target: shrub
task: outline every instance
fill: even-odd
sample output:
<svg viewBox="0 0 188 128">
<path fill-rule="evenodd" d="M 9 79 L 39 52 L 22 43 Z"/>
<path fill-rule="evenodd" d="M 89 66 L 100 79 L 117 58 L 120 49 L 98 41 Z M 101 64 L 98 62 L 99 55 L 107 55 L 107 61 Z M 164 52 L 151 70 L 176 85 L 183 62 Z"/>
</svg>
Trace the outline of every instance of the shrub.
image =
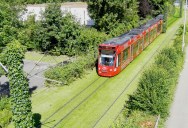
<svg viewBox="0 0 188 128">
<path fill-rule="evenodd" d="M 141 111 L 133 111 L 129 117 L 129 119 L 122 120 L 121 119 L 119 123 L 112 126 L 112 128 L 154 128 L 156 117 L 148 114 L 149 113 L 145 113 Z M 123 125 L 122 123 L 123 121 Z"/>
<path fill-rule="evenodd" d="M 145 111 L 152 114 L 156 115 L 161 114 L 162 117 L 166 117 L 168 114 L 168 108 L 169 100 L 167 97 L 169 93 L 169 78 L 170 78 L 168 73 L 165 69 L 157 67 L 158 66 L 154 66 L 144 72 L 139 82 L 138 87 L 138 88 L 135 93 L 131 96 L 130 95 L 130 99 L 128 102 L 128 106 L 129 110 L 138 110 Z"/>
<path fill-rule="evenodd" d="M 84 71 L 84 69 L 93 68 L 95 64 L 96 58 L 95 60 L 94 54 L 90 54 L 85 57 L 81 57 L 76 60 L 76 61 L 69 63 L 68 64 L 64 66 L 65 65 L 60 65 L 46 71 L 45 73 L 45 77 L 51 79 L 58 81 L 60 81 L 64 84 L 68 85 L 69 84 L 77 78 L 79 78 L 83 75 Z M 46 80 L 46 82 L 47 86 L 52 85 L 57 85 L 57 82 L 53 82 L 49 80 Z"/>
<path fill-rule="evenodd" d="M 105 33 L 101 32 L 98 32 L 96 29 L 92 28 L 84 28 L 83 26 L 83 28 L 80 32 L 76 39 L 70 39 L 66 42 L 69 42 L 67 43 L 65 48 L 64 49 L 65 54 L 69 55 L 70 56 L 81 54 L 85 54 L 93 50 L 96 50 L 98 46 L 98 44 L 102 43 L 102 42 L 108 38 L 108 37 Z"/>
<path fill-rule="evenodd" d="M 10 110 L 4 109 L 0 111 L 0 116 L 1 114 L 0 119 L 0 127 L 4 128 L 7 127 L 11 120 L 12 116 L 12 114 Z"/>
<path fill-rule="evenodd" d="M 0 100 L 0 116 L 1 114 L 0 119 L 0 127 L 3 127 L 1 128 L 6 127 L 7 127 L 11 120 L 12 116 L 10 104 L 9 99 L 6 97 L 2 97 Z"/>
</svg>

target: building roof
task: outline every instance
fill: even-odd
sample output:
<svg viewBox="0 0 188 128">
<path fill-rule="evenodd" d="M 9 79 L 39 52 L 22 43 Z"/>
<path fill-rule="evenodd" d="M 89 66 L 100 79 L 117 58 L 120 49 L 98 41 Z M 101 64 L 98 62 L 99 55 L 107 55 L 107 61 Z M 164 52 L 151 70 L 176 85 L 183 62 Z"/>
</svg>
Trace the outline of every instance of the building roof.
<svg viewBox="0 0 188 128">
<path fill-rule="evenodd" d="M 61 7 L 70 8 L 87 8 L 87 3 L 85 2 L 64 2 L 66 3 L 61 3 Z M 27 7 L 45 7 L 49 4 L 47 3 L 45 4 L 28 4 Z"/>
</svg>

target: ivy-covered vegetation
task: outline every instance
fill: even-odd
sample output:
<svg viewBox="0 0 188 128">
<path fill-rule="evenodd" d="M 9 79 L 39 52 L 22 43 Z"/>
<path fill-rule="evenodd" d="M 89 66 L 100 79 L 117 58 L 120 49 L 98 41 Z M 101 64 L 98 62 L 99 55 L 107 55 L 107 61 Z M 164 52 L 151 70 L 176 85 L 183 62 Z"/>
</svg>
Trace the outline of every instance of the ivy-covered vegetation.
<svg viewBox="0 0 188 128">
<path fill-rule="evenodd" d="M 29 128 L 33 127 L 34 121 L 33 123 L 31 108 L 31 103 L 30 99 L 28 79 L 26 77 L 23 71 L 23 61 L 25 48 L 22 46 L 21 46 L 19 42 L 15 41 L 11 42 L 13 43 L 8 44 L 6 48 L 3 52 L 3 54 L 6 64 L 8 68 L 8 75 L 10 87 L 10 96 L 12 112 L 13 115 L 12 118 L 15 125 L 15 128 Z"/>
<path fill-rule="evenodd" d="M 163 121 L 167 118 L 169 113 L 169 109 L 171 104 L 174 92 L 174 90 L 176 86 L 179 74 L 182 68 L 184 60 L 184 54 L 183 54 L 181 45 L 182 39 L 181 34 L 182 36 L 182 28 L 180 27 L 179 32 L 173 44 L 164 49 L 156 56 L 155 61 L 151 67 L 145 71 L 139 81 L 137 90 L 131 95 L 129 99 L 126 103 L 125 114 L 126 121 L 122 124 L 121 122 L 119 127 L 118 123 L 117 125 L 118 128 L 127 128 L 131 126 L 140 127 L 140 122 L 138 121 L 133 120 L 134 115 L 137 113 L 136 115 L 140 115 L 141 118 L 144 114 L 148 114 L 152 116 L 155 116 L 160 115 Z M 146 122 L 150 119 L 149 118 L 145 118 L 145 122 Z M 133 121 L 134 122 L 130 123 L 128 122 L 132 121 L 132 119 Z"/>
</svg>

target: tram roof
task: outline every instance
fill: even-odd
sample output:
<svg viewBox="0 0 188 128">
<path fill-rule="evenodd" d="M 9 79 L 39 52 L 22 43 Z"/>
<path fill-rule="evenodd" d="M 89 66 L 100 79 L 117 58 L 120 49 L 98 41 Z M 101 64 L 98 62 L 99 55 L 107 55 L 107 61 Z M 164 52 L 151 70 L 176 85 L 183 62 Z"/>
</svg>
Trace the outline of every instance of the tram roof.
<svg viewBox="0 0 188 128">
<path fill-rule="evenodd" d="M 142 28 L 135 28 L 137 29 L 133 29 L 127 34 L 130 35 L 137 35 L 143 32 L 145 30 Z"/>
<path fill-rule="evenodd" d="M 150 20 L 145 24 L 144 24 L 137 28 L 133 29 L 130 31 L 119 36 L 106 41 L 102 44 L 106 44 L 119 45 L 120 45 L 124 43 L 129 41 L 129 40 L 135 36 L 140 34 L 141 33 L 145 30 L 152 26 L 152 25 L 156 23 L 160 20 L 163 19 L 163 15 L 158 15 L 157 17 L 151 20 Z"/>
</svg>

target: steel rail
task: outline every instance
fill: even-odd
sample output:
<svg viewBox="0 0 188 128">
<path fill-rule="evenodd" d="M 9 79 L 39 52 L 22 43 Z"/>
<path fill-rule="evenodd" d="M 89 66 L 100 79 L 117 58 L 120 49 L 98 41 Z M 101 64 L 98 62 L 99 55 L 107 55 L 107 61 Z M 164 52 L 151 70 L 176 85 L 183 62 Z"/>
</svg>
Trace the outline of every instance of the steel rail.
<svg viewBox="0 0 188 128">
<path fill-rule="evenodd" d="M 53 128 L 56 127 L 58 125 L 68 116 L 82 104 L 90 97 L 96 92 L 98 92 L 96 91 L 102 87 L 103 84 L 104 86 L 104 83 L 110 78 L 107 79 L 101 84 L 91 93 L 86 97 L 76 106 L 68 113 L 55 124 L 51 127 Z"/>
<path fill-rule="evenodd" d="M 85 91 L 97 81 L 102 77 L 99 77 L 93 81 L 91 82 L 93 83 L 91 83 L 86 87 L 78 93 L 64 104 L 60 107 L 53 113 L 40 124 L 42 125 L 53 116 L 62 109 L 66 106 L 72 101 L 80 95 Z M 37 126 L 37 128 L 41 127 L 39 126 Z"/>
</svg>

